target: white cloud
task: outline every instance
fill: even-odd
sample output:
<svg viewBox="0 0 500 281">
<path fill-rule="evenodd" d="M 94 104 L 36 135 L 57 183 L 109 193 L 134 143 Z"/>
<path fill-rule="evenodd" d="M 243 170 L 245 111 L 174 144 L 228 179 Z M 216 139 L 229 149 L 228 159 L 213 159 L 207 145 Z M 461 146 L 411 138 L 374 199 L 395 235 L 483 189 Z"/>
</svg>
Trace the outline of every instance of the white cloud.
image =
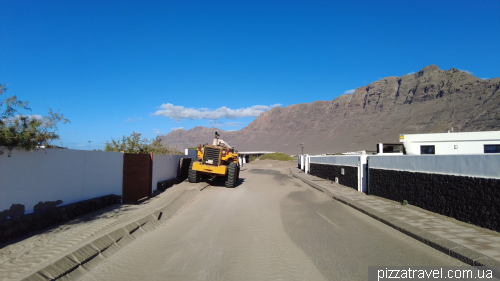
<svg viewBox="0 0 500 281">
<path fill-rule="evenodd" d="M 346 94 L 353 94 L 355 91 L 355 89 L 349 89 L 351 90 L 347 90 L 343 93 Z"/>
<path fill-rule="evenodd" d="M 415 73 L 414 71 L 410 72 L 405 75 L 411 75 Z"/>
<path fill-rule="evenodd" d="M 213 120 L 209 120 L 207 123 L 208 126 L 220 128 L 223 127 L 237 127 L 245 123 L 241 122 L 223 122 L 225 123 L 215 121 Z M 227 131 L 229 130 L 224 130 Z"/>
<path fill-rule="evenodd" d="M 163 131 L 162 133 L 160 129 L 153 129 L 157 135 L 161 134 L 165 134 Z"/>
<path fill-rule="evenodd" d="M 123 121 L 127 122 L 133 122 L 137 120 L 142 120 L 142 117 L 138 117 L 140 118 L 128 118 Z"/>
<path fill-rule="evenodd" d="M 469 71 L 461 69 L 457 69 L 468 74 L 472 75 L 473 73 Z"/>
<path fill-rule="evenodd" d="M 241 123 L 237 122 L 227 122 L 226 121 L 225 126 L 234 127 L 240 126 L 238 125 Z"/>
<path fill-rule="evenodd" d="M 39 120 L 43 119 L 44 118 L 40 115 L 25 115 L 23 116 Z M 20 117 L 18 116 L 20 115 L 16 116 L 16 117 Z"/>
<path fill-rule="evenodd" d="M 21 116 L 27 118 L 27 119 L 31 119 L 42 120 L 43 118 L 43 116 L 39 115 L 23 115 L 19 114 L 12 117 L 1 119 L 5 122 L 12 122 L 17 119 L 20 119 Z"/>
<path fill-rule="evenodd" d="M 485 80 L 489 80 L 491 78 L 481 78 L 479 79 Z"/>
<path fill-rule="evenodd" d="M 215 121 L 213 120 L 209 120 L 207 123 L 208 126 L 215 127 L 217 128 L 224 127 L 224 123 Z"/>
<path fill-rule="evenodd" d="M 261 113 L 266 111 L 274 107 L 280 106 L 282 104 L 276 104 L 268 106 L 262 105 L 255 105 L 250 107 L 237 109 L 231 109 L 225 106 L 219 108 L 214 110 L 211 110 L 207 108 L 202 108 L 196 109 L 192 108 L 188 108 L 181 106 L 176 106 L 172 104 L 168 103 L 166 104 L 162 104 L 159 110 L 154 113 L 154 115 L 159 116 L 164 116 L 179 121 L 183 119 L 189 119 L 193 120 L 198 119 L 205 119 L 216 120 L 222 118 L 234 119 L 246 117 L 257 117 Z"/>
<path fill-rule="evenodd" d="M 175 127 L 171 128 L 171 131 L 177 130 L 184 129 L 183 127 Z"/>
<path fill-rule="evenodd" d="M 40 120 L 44 118 L 40 115 L 23 115 L 17 114 L 19 115 L 14 116 L 14 119 L 18 119 L 22 116 L 29 119 L 33 119 Z"/>
</svg>

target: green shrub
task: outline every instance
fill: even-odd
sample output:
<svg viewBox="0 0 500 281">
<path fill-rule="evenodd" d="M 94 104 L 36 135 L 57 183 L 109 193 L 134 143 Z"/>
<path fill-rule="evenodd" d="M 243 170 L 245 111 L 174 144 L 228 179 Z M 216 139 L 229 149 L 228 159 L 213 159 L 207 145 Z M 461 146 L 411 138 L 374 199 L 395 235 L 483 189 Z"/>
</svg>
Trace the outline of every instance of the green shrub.
<svg viewBox="0 0 500 281">
<path fill-rule="evenodd" d="M 251 158 L 250 156 L 249 162 L 252 162 L 258 158 L 256 156 L 252 156 Z"/>
<path fill-rule="evenodd" d="M 296 158 L 292 158 L 292 157 L 288 155 L 283 153 L 277 152 L 278 153 L 273 153 L 265 154 L 259 157 L 260 160 L 270 160 L 287 161 L 296 160 Z"/>
<path fill-rule="evenodd" d="M 123 136 L 122 139 L 115 140 L 111 137 L 111 141 L 106 141 L 105 150 L 103 151 L 111 151 L 118 152 L 122 151 L 128 153 L 142 153 L 165 154 L 184 154 L 178 151 L 175 148 L 166 146 L 161 143 L 161 139 L 157 136 L 157 139 L 141 139 L 141 133 L 134 132 L 129 136 Z"/>
</svg>

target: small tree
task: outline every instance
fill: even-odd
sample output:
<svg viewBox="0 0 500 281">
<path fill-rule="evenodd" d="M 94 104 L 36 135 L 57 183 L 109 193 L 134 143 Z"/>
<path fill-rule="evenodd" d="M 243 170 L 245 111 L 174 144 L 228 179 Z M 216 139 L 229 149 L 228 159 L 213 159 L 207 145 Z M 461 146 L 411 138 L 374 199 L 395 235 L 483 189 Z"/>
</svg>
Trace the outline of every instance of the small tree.
<svg viewBox="0 0 500 281">
<path fill-rule="evenodd" d="M 105 151 L 111 151 L 118 152 L 122 151 L 128 153 L 146 153 L 147 140 L 145 139 L 141 140 L 140 138 L 141 134 L 134 132 L 129 136 L 123 136 L 121 140 L 115 140 L 111 137 L 111 142 L 106 141 Z"/>
<path fill-rule="evenodd" d="M 183 154 L 174 148 L 169 147 L 161 145 L 161 140 L 158 136 L 153 140 L 149 140 L 146 138 L 141 139 L 141 133 L 134 132 L 129 136 L 123 136 L 121 140 L 115 140 L 112 138 L 110 142 L 106 141 L 105 151 L 123 152 L 130 153 L 142 153 L 165 154 Z"/>
<path fill-rule="evenodd" d="M 37 118 L 33 116 L 24 116 L 18 113 L 17 108 L 21 108 L 31 110 L 27 107 L 28 102 L 19 101 L 15 95 L 5 99 L 0 99 L 0 146 L 4 146 L 11 150 L 16 147 L 25 149 L 30 151 L 40 146 L 50 147 L 50 142 L 61 138 L 55 132 L 57 129 L 57 123 L 61 122 L 66 123 L 71 122 L 61 114 L 54 112 L 50 109 L 47 117 Z M 6 91 L 5 85 L 0 85 L 0 95 Z"/>
<path fill-rule="evenodd" d="M 17 96 L 13 96 L 4 99 L 0 98 L 0 125 L 5 125 L 5 122 L 11 118 L 18 112 L 16 108 L 22 108 L 26 110 L 31 110 L 28 106 L 28 102 L 18 101 Z M 0 95 L 2 95 L 7 89 L 4 84 L 0 84 Z"/>
<path fill-rule="evenodd" d="M 185 154 L 179 151 L 174 147 L 170 147 L 162 145 L 161 143 L 161 139 L 158 135 L 148 146 L 148 152 L 150 152 L 154 154 L 178 154 L 180 155 Z"/>
</svg>

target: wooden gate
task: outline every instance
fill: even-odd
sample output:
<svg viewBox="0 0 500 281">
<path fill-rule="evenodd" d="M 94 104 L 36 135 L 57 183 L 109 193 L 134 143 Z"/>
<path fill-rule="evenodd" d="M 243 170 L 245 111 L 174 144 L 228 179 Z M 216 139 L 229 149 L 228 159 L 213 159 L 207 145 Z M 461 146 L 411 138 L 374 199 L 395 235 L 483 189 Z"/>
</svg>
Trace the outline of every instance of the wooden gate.
<svg viewBox="0 0 500 281">
<path fill-rule="evenodd" d="M 137 201 L 146 197 L 150 197 L 152 192 L 152 164 L 153 154 L 137 154 L 125 153 L 124 156 L 123 173 L 123 177 L 122 200 L 124 204 L 137 202 Z"/>
</svg>

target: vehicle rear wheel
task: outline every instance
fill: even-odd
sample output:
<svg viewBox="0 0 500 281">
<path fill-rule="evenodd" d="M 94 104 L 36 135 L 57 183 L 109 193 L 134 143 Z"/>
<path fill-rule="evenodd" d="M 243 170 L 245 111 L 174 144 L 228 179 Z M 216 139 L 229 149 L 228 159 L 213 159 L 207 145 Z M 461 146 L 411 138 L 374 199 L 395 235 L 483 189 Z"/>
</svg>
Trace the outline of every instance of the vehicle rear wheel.
<svg viewBox="0 0 500 281">
<path fill-rule="evenodd" d="M 189 167 L 188 176 L 188 181 L 191 183 L 196 183 L 200 182 L 200 173 L 192 168 L 193 166 L 193 162 L 191 162 Z"/>
<path fill-rule="evenodd" d="M 236 163 L 233 162 L 229 164 L 227 170 L 228 170 L 227 175 L 227 180 L 226 178 L 225 186 L 228 188 L 232 188 L 235 186 L 237 175 L 237 168 L 238 168 Z"/>
</svg>

